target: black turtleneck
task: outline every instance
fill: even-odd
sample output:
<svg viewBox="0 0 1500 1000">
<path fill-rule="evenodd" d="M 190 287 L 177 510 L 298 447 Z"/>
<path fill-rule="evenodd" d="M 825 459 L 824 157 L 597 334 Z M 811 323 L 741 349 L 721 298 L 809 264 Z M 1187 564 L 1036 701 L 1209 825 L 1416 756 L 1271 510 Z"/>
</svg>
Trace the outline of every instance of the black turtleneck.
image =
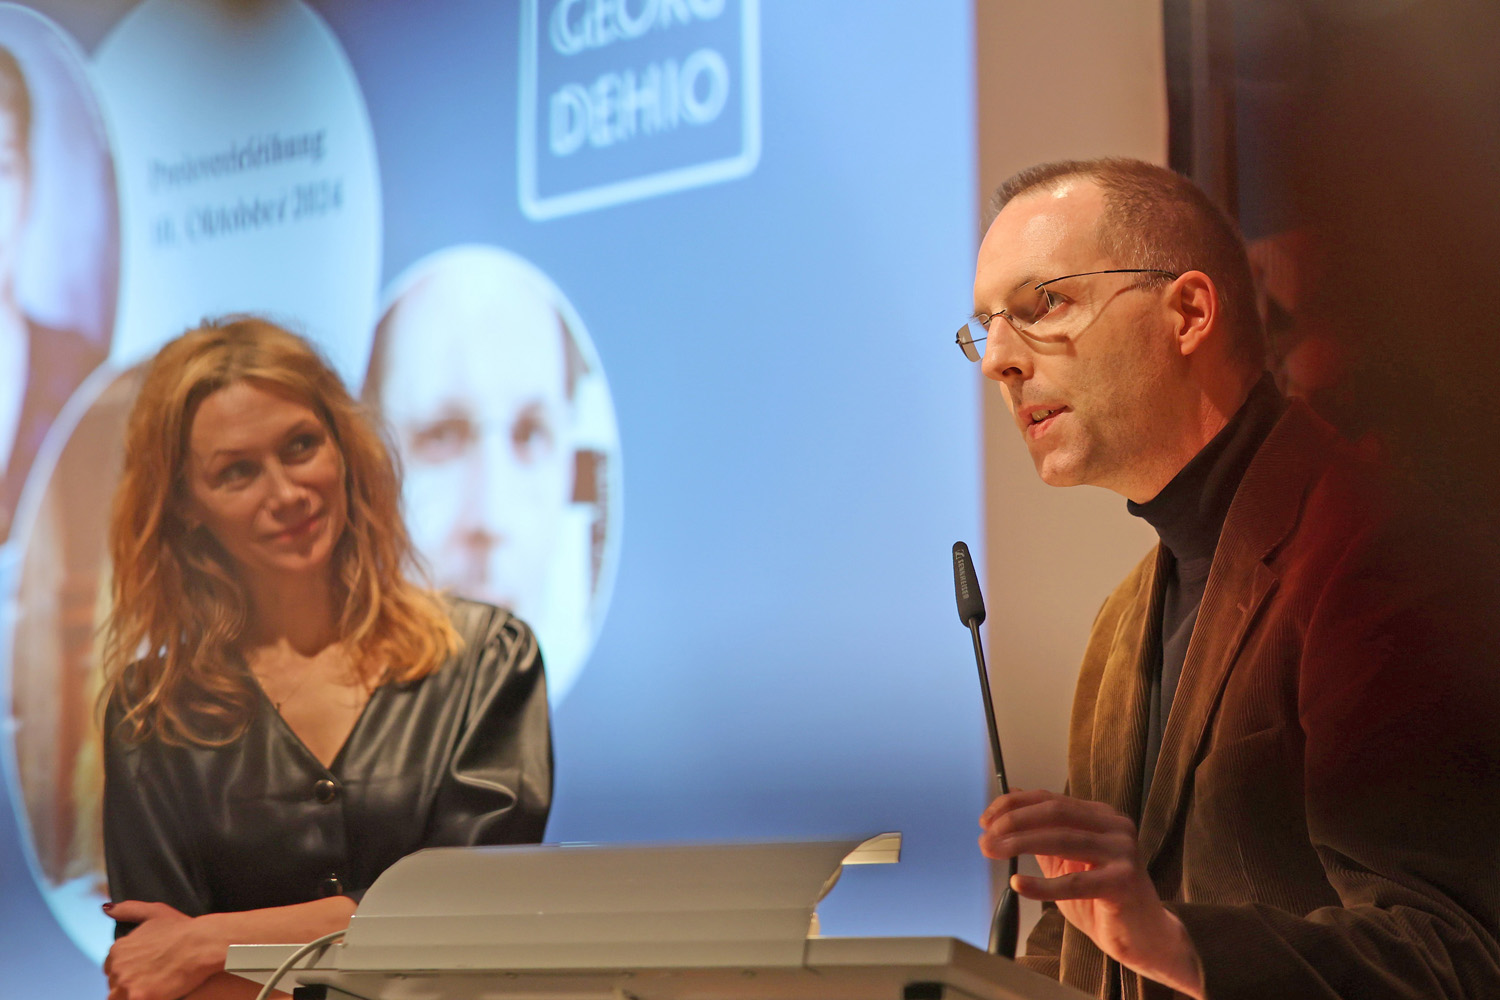
<svg viewBox="0 0 1500 1000">
<path fill-rule="evenodd" d="M 1252 388 L 1244 404 L 1212 440 L 1189 461 L 1156 497 L 1142 504 L 1127 501 L 1128 512 L 1144 519 L 1155 529 L 1162 544 L 1160 618 L 1149 668 L 1151 672 L 1150 710 L 1141 803 L 1144 807 L 1159 753 L 1166 720 L 1175 695 L 1217 545 L 1230 506 L 1248 465 L 1287 406 L 1268 372 Z"/>
</svg>

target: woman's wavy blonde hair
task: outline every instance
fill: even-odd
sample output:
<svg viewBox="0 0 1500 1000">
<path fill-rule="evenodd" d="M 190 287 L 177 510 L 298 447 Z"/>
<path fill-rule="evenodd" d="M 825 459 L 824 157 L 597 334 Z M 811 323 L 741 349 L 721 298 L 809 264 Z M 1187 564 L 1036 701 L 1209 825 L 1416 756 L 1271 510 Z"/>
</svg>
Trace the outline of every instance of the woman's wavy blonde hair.
<svg viewBox="0 0 1500 1000">
<path fill-rule="evenodd" d="M 134 742 L 152 738 L 176 745 L 220 746 L 238 738 L 250 721 L 260 697 L 238 647 L 250 614 L 248 597 L 227 554 L 204 529 L 192 529 L 185 519 L 187 439 L 197 408 L 210 394 L 238 382 L 257 383 L 288 395 L 313 409 L 326 425 L 343 459 L 348 519 L 331 555 L 342 640 L 367 683 L 409 682 L 430 674 L 461 644 L 435 594 L 406 579 L 417 559 L 400 515 L 400 474 L 378 429 L 321 356 L 305 340 L 259 317 L 230 317 L 189 331 L 165 346 L 149 364 L 127 425 L 123 472 L 110 515 L 109 546 L 113 564 L 112 607 L 105 634 L 105 702 L 114 697 L 124 710 L 120 735 Z"/>
</svg>

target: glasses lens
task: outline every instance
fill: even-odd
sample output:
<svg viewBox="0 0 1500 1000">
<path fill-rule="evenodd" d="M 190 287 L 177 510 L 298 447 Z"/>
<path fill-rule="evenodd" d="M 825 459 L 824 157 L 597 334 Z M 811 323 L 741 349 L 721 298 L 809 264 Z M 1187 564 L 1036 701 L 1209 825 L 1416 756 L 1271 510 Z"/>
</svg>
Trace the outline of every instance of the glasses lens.
<svg viewBox="0 0 1500 1000">
<path fill-rule="evenodd" d="M 1052 306 L 1052 300 L 1048 289 L 1027 288 L 1017 291 L 1016 304 L 1012 310 L 1018 321 L 1012 324 L 1020 330 L 1028 330 L 1048 315 Z"/>
<path fill-rule="evenodd" d="M 964 326 L 959 329 L 956 339 L 964 354 L 970 361 L 979 362 L 982 356 L 982 349 L 978 346 L 987 338 L 987 331 L 982 321 L 976 317 L 968 320 Z"/>
</svg>

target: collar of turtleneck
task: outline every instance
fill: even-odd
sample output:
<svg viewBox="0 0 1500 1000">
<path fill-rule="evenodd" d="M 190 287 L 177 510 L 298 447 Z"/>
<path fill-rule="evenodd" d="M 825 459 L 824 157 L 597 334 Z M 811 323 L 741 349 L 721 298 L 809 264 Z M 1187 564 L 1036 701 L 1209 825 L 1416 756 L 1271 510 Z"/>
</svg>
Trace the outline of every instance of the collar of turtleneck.
<svg viewBox="0 0 1500 1000">
<path fill-rule="evenodd" d="M 1245 402 L 1221 431 L 1188 462 L 1157 496 L 1141 505 L 1127 500 L 1127 511 L 1147 521 L 1155 529 L 1162 543 L 1180 563 L 1212 558 L 1233 497 L 1252 458 L 1286 408 L 1287 402 L 1277 389 L 1270 373 L 1266 372 L 1252 388 Z"/>
</svg>

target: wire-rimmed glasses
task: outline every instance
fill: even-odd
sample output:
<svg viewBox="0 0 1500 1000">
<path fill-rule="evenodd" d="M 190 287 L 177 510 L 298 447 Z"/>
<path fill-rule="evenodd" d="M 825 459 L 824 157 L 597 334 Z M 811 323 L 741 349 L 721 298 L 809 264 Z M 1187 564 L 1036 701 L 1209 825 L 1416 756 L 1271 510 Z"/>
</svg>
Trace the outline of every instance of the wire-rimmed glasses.
<svg viewBox="0 0 1500 1000">
<path fill-rule="evenodd" d="M 1036 329 L 1053 311 L 1059 303 L 1059 296 L 1047 286 L 1067 279 L 1104 274 L 1133 273 L 1162 275 L 1174 280 L 1180 275 L 1163 269 L 1133 268 L 1129 269 L 1112 269 L 1066 275 L 1039 282 L 1022 290 L 1035 295 L 1021 295 L 1018 301 L 991 314 L 977 313 L 967 319 L 957 332 L 956 342 L 967 359 L 976 362 L 982 360 L 982 351 L 978 345 L 987 339 L 990 325 L 996 318 L 1004 318 L 1020 335 L 1033 336 Z"/>
</svg>

